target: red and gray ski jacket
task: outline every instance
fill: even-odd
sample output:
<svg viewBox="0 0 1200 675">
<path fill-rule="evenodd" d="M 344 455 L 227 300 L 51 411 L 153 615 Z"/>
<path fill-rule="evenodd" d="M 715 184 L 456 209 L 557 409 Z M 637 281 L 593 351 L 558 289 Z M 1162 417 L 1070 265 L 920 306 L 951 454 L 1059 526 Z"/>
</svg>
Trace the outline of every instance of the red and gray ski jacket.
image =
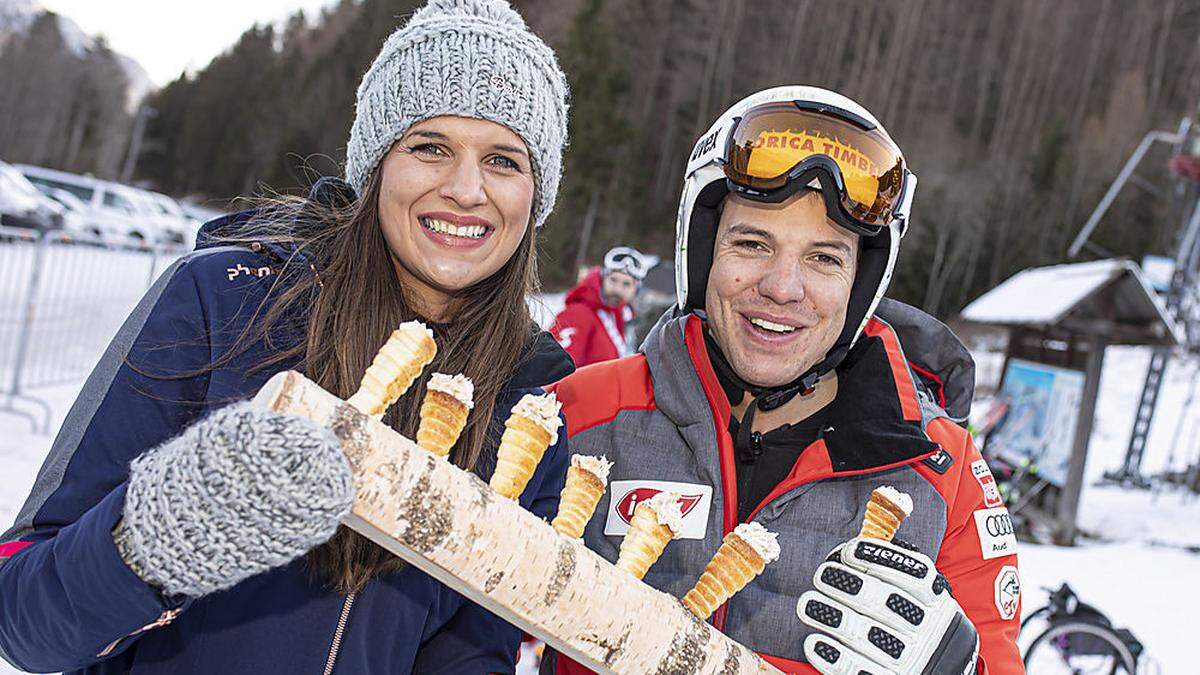
<svg viewBox="0 0 1200 675">
<path fill-rule="evenodd" d="M 914 497 L 915 509 L 896 535 L 928 554 L 951 583 L 954 595 L 981 636 L 982 674 L 1011 675 L 1024 672 L 1017 646 L 1020 598 L 1015 538 L 991 474 L 967 432 L 952 419 L 965 416 L 973 389 L 973 365 L 963 346 L 944 325 L 911 307 L 885 300 L 839 371 L 839 393 L 827 409 L 829 426 L 800 455 L 791 472 L 755 510 L 750 518 L 779 534 L 782 556 L 713 615 L 717 627 L 788 673 L 815 673 L 804 660 L 802 643 L 811 630 L 796 617 L 796 599 L 812 587 L 813 572 L 835 546 L 857 535 L 871 490 L 890 484 Z M 587 546 L 614 561 L 635 504 L 666 488 L 683 494 L 685 514 L 683 537 L 671 542 L 644 579 L 651 586 L 681 598 L 694 584 L 726 534 L 738 524 L 734 448 L 728 429 L 731 407 L 714 373 L 704 345 L 702 320 L 694 315 L 664 317 L 644 342 L 641 354 L 584 368 L 554 386 L 568 421 L 569 441 L 572 452 L 606 456 L 614 462 L 609 486 L 583 536 Z M 588 672 L 559 656 L 558 673 Z"/>
</svg>

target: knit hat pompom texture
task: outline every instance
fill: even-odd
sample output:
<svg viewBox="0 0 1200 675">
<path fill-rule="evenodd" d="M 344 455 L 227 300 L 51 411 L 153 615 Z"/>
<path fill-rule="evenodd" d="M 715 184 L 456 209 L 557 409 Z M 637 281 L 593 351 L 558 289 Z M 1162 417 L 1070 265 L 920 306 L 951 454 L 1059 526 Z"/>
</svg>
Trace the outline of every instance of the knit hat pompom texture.
<svg viewBox="0 0 1200 675">
<path fill-rule="evenodd" d="M 488 120 L 508 127 L 522 138 L 531 154 L 535 184 L 532 221 L 539 228 L 553 209 L 562 170 L 562 155 L 567 139 L 568 85 L 552 50 L 528 28 L 520 15 L 503 0 L 431 0 L 390 36 L 364 77 L 357 91 L 356 113 L 347 150 L 346 179 L 361 195 L 370 175 L 394 143 L 415 123 L 438 116 L 458 116 Z"/>
</svg>

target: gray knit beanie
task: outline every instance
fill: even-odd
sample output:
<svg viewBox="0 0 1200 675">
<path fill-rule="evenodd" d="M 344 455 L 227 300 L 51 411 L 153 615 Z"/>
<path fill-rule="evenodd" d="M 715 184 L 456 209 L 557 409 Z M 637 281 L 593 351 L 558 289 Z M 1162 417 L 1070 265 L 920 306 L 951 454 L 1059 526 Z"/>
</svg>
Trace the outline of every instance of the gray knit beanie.
<svg viewBox="0 0 1200 675">
<path fill-rule="evenodd" d="M 539 228 L 553 209 L 562 170 L 562 155 L 567 138 L 568 85 L 551 49 L 528 29 L 520 15 L 503 0 L 431 0 L 390 36 L 364 77 L 357 91 L 356 113 L 347 149 L 346 179 L 361 195 L 370 175 L 390 148 L 413 124 L 436 116 L 451 115 L 492 121 L 510 128 L 524 140 L 531 154 L 535 184 L 532 221 Z"/>
</svg>

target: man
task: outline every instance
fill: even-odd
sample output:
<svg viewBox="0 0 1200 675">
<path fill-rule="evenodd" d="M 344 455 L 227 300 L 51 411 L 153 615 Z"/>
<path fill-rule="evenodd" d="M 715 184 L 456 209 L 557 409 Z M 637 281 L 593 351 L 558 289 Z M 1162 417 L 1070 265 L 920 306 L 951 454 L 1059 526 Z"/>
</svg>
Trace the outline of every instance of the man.
<svg viewBox="0 0 1200 675">
<path fill-rule="evenodd" d="M 1014 538 L 991 474 L 962 426 L 973 390 L 973 363 L 948 328 L 917 310 L 882 298 L 893 269 L 917 182 L 891 138 L 871 114 L 850 99 L 823 89 L 794 86 L 765 90 L 732 106 L 697 143 L 687 168 L 677 227 L 677 305 L 649 334 L 639 354 L 579 371 L 556 385 L 567 419 L 572 451 L 611 459 L 610 488 L 584 533 L 587 546 L 614 561 L 634 504 L 666 489 L 678 493 L 685 515 L 682 530 L 645 577 L 646 583 L 681 598 L 693 585 L 725 536 L 740 522 L 755 521 L 777 534 L 782 555 L 711 617 L 715 626 L 789 673 L 984 673 L 1009 675 L 1024 672 L 1018 650 L 1019 592 Z M 910 495 L 915 505 L 893 543 L 857 537 L 871 491 L 886 484 Z M 557 673 L 585 672 L 579 666 L 559 657 Z"/>
<path fill-rule="evenodd" d="M 577 367 L 628 356 L 633 352 L 627 341 L 626 327 L 634 315 L 630 306 L 641 284 L 656 259 L 628 247 L 615 247 L 605 255 L 603 266 L 591 269 L 574 289 L 567 293 L 564 308 L 557 316 L 550 330 L 572 357 Z"/>
</svg>

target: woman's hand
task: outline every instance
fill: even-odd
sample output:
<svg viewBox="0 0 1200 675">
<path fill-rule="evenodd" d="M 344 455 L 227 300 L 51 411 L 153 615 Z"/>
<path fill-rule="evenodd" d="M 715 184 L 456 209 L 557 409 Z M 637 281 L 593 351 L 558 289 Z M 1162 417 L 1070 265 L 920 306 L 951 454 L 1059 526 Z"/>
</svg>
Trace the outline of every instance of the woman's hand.
<svg viewBox="0 0 1200 675">
<path fill-rule="evenodd" d="M 123 517 L 113 534 L 124 561 L 141 579 L 171 595 L 198 597 L 230 587 L 251 576 L 287 563 L 330 538 L 353 504 L 354 492 L 349 466 L 333 433 L 305 419 L 251 408 L 247 402 L 220 409 L 190 427 L 180 435 L 132 461 Z"/>
</svg>

